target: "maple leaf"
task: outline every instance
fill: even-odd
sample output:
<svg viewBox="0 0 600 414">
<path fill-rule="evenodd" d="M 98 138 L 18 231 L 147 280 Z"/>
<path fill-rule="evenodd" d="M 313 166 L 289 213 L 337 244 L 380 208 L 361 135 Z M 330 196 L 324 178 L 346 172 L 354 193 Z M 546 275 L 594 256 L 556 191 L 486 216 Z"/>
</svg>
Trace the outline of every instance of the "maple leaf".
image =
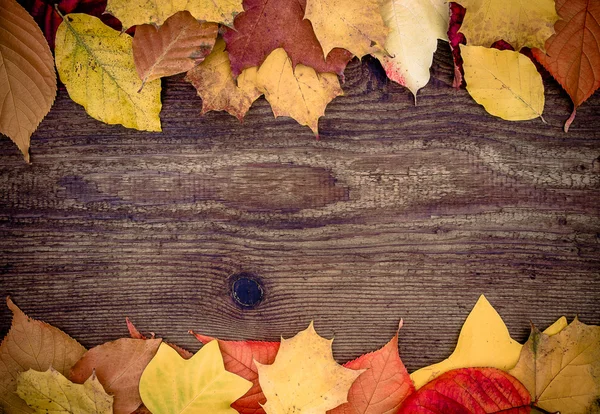
<svg viewBox="0 0 600 414">
<path fill-rule="evenodd" d="M 36 413 L 45 414 L 50 412 L 54 413 L 77 414 L 112 414 L 112 397 L 107 394 L 98 380 L 94 375 L 90 376 L 84 384 L 74 384 L 53 368 L 49 368 L 46 372 L 39 372 L 32 370 L 19 374 L 18 381 L 17 393 Z"/>
<path fill-rule="evenodd" d="M 219 23 L 229 26 L 233 26 L 233 21 L 236 15 L 243 11 L 242 0 L 173 0 L 169 1 L 143 0 L 108 0 L 106 10 L 106 12 L 112 14 L 121 21 L 125 29 L 136 25 L 149 24 L 161 25 L 171 16 L 180 11 L 187 11 L 191 13 L 194 18 L 201 21 Z"/>
<path fill-rule="evenodd" d="M 299 64 L 311 67 L 318 72 L 334 72 L 342 76 L 345 67 L 353 54 L 341 48 L 335 48 L 325 56 L 319 42 L 316 37 L 310 22 L 304 19 L 306 4 L 306 0 L 281 0 L 277 1 L 261 0 L 243 0 L 244 12 L 239 14 L 234 21 L 235 29 L 229 29 L 225 31 L 224 36 L 234 76 L 238 76 L 244 69 L 262 64 L 268 55 L 274 50 L 281 47 L 285 49 L 294 67 Z"/>
<path fill-rule="evenodd" d="M 232 408 L 236 410 L 241 414 L 261 414 L 266 413 L 262 407 L 266 399 L 258 381 L 258 371 L 254 361 L 264 364 L 272 364 L 274 361 L 280 346 L 280 342 L 244 341 L 225 341 L 217 339 L 218 345 L 223 358 L 225 369 L 230 372 L 240 376 L 245 379 L 252 382 L 252 386 L 247 393 L 232 404 Z M 206 344 L 216 339 L 215 338 L 195 333 L 190 331 L 201 343 Z"/>
<path fill-rule="evenodd" d="M 0 63 L 0 121 L 0 133 L 7 135 L 17 146 L 22 153 L 26 161 L 29 162 L 30 137 L 50 109 L 56 96 L 57 86 L 52 55 L 42 32 L 27 11 L 14 0 L 0 0 Z"/>
<path fill-rule="evenodd" d="M 317 74 L 312 68 L 298 64 L 294 70 L 291 62 L 284 49 L 280 48 L 272 52 L 258 70 L 256 82 L 258 89 L 262 91 L 271 105 L 275 117 L 282 116 L 290 116 L 302 125 L 309 126 L 318 138 L 318 120 L 324 113 L 326 105 L 335 97 L 343 94 L 337 75 L 330 73 Z"/>
<path fill-rule="evenodd" d="M 160 94 L 160 80 L 147 82 L 143 90 L 138 93 L 141 83 L 135 68 L 132 52 L 132 39 L 128 36 L 121 36 L 119 32 L 103 24 L 100 19 L 84 14 L 70 14 L 65 17 L 57 32 L 55 53 L 56 65 L 61 79 L 65 85 L 72 100 L 84 106 L 86 110 L 92 117 L 108 124 L 121 124 L 127 127 L 142 130 L 161 131 L 159 114 L 161 109 Z"/>
<path fill-rule="evenodd" d="M 348 391 L 355 380 L 364 371 L 345 368 L 334 361 L 331 347 L 332 341 L 321 337 L 316 333 L 311 322 L 308 328 L 290 339 L 283 339 L 273 365 L 264 365 L 254 361 L 258 369 L 260 385 L 267 399 L 263 407 L 267 414 L 309 414 L 322 413 L 347 402 Z"/>
<path fill-rule="evenodd" d="M 600 2 L 593 0 L 556 0 L 556 6 L 560 20 L 556 22 L 555 27 L 556 33 L 545 42 L 546 53 L 539 49 L 533 49 L 533 55 L 552 75 L 568 93 L 575 105 L 572 114 L 565 124 L 564 129 L 566 133 L 576 114 L 576 109 L 592 95 L 600 86 Z"/>
<path fill-rule="evenodd" d="M 142 403 L 138 388 L 141 374 L 156 353 L 161 342 L 160 338 L 147 340 L 123 338 L 97 346 L 89 350 L 72 368 L 70 374 L 70 380 L 80 384 L 85 382 L 94 372 L 104 389 L 114 397 L 114 414 L 129 414 L 136 410 Z"/>
<path fill-rule="evenodd" d="M 43 372 L 52 366 L 62 374 L 68 374 L 71 368 L 85 352 L 85 348 L 69 336 L 58 329 L 47 324 L 28 317 L 7 297 L 7 306 L 13 313 L 11 328 L 0 346 L 0 406 L 6 414 L 21 413 L 28 413 L 32 412 L 26 405 L 15 393 L 17 386 L 16 380 L 19 373 L 32 369 Z"/>
<path fill-rule="evenodd" d="M 164 77 L 188 71 L 204 60 L 211 51 L 214 45 L 218 30 L 218 25 L 213 23 L 199 23 L 187 10 L 175 14 L 167 19 L 163 25 L 158 28 L 149 24 L 138 26 L 133 41 L 133 56 L 137 72 L 143 83 Z"/>
<path fill-rule="evenodd" d="M 218 39 L 211 54 L 199 65 L 188 72 L 185 79 L 193 85 L 202 99 L 202 114 L 211 111 L 218 111 L 223 110 L 235 116 L 241 121 L 255 100 L 263 94 L 258 89 L 256 83 L 257 68 L 249 68 L 244 70 L 236 80 L 233 77 L 231 70 L 229 56 L 225 49 L 225 43 L 222 39 Z"/>
<path fill-rule="evenodd" d="M 454 73 L 453 87 L 459 89 L 464 84 L 462 64 L 463 66 L 463 60 L 460 53 L 460 44 L 466 44 L 466 39 L 463 33 L 460 32 L 460 28 L 463 22 L 466 11 L 460 4 L 454 2 L 450 2 L 450 16 L 448 32 L 448 38 L 451 49 L 453 59 Z"/>
<path fill-rule="evenodd" d="M 541 332 L 534 327 L 528 341 L 524 346 L 517 365 L 510 372 L 526 386 L 538 407 L 551 412 L 558 412 L 562 414 L 595 413 L 600 412 L 600 327 L 585 325 L 576 319 L 561 331 L 552 336 Z"/>
<path fill-rule="evenodd" d="M 467 90 L 477 103 L 482 104 L 487 112 L 503 119 L 513 121 L 534 119 L 542 116 L 545 99 L 542 78 L 531 60 L 519 52 L 507 50 L 500 50 L 476 46 L 469 46 L 461 45 L 460 47 Z"/>
<path fill-rule="evenodd" d="M 157 353 L 143 372 L 140 382 L 140 393 L 145 406 L 154 414 L 192 412 L 204 412 L 214 414 L 236 414 L 235 410 L 230 407 L 231 403 L 246 393 L 252 384 L 248 381 L 225 370 L 218 343 L 213 341 L 203 347 L 191 358 L 187 360 L 181 358 L 177 352 L 165 344 L 161 344 Z"/>
<path fill-rule="evenodd" d="M 467 40 L 469 46 L 483 46 L 488 47 L 498 40 L 504 40 L 518 50 L 525 46 L 543 48 L 546 40 L 554 33 L 553 27 L 558 18 L 555 8 L 554 0 L 530 0 L 526 1 L 516 0 L 459 0 L 460 4 L 467 9 L 461 29 Z"/>
<path fill-rule="evenodd" d="M 346 49 L 358 57 L 384 50 L 384 46 L 388 32 L 381 15 L 379 1 L 375 0 L 306 0 L 305 18 L 311 21 L 315 34 L 321 45 L 326 57 L 335 47 Z"/>
<path fill-rule="evenodd" d="M 531 409 L 531 400 L 527 389 L 516 379 L 507 373 L 495 368 L 462 368 L 448 372 L 425 385 L 405 400 L 397 414 L 474 414 L 495 413 L 516 414 L 529 414 Z"/>
<path fill-rule="evenodd" d="M 380 60 L 387 75 L 390 79 L 406 87 L 416 96 L 418 90 L 428 83 L 430 76 L 430 69 L 433 59 L 433 55 L 437 48 L 437 39 L 447 40 L 447 33 L 449 22 L 449 12 L 447 0 L 384 0 L 382 4 L 382 13 L 385 23 L 390 30 L 385 45 L 385 50 L 390 54 L 380 53 L 373 54 Z"/>
<path fill-rule="evenodd" d="M 402 402 L 411 394 L 415 392 L 415 388 L 398 352 L 398 333 L 383 347 L 376 351 L 362 356 L 345 364 L 344 367 L 356 370 L 366 369 L 351 386 L 348 396 L 348 402 L 328 412 L 328 414 L 396 414 Z M 403 325 L 401 321 L 399 328 Z"/>
</svg>

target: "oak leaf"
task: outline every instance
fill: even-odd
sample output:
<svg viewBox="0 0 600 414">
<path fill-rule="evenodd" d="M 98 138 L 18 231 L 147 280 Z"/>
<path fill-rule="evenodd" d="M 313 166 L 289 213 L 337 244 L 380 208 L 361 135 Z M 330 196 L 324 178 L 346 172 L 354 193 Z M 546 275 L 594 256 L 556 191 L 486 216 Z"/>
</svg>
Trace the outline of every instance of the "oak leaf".
<svg viewBox="0 0 600 414">
<path fill-rule="evenodd" d="M 309 327 L 292 338 L 287 340 L 282 338 L 279 350 L 273 364 L 265 365 L 255 362 L 258 369 L 260 385 L 267 399 L 263 407 L 267 414 L 310 414 L 323 413 L 347 402 L 348 392 L 352 384 L 363 371 L 345 368 L 334 361 L 331 347 L 332 341 L 321 337 L 316 333 L 312 323 Z"/>
<path fill-rule="evenodd" d="M 0 133 L 7 135 L 17 146 L 22 153 L 26 161 L 29 162 L 30 137 L 50 109 L 56 96 L 57 86 L 52 55 L 42 32 L 28 12 L 14 0 L 0 0 Z"/>
<path fill-rule="evenodd" d="M 258 90 L 256 82 L 257 68 L 246 68 L 236 80 L 232 75 L 228 53 L 225 49 L 225 42 L 220 38 L 216 43 L 212 52 L 203 62 L 188 72 L 185 79 L 193 85 L 202 99 L 202 114 L 211 111 L 218 111 L 223 110 L 235 116 L 241 121 L 255 100 L 263 94 Z"/>
<path fill-rule="evenodd" d="M 157 353 L 143 372 L 140 382 L 140 392 L 144 405 L 154 414 L 193 412 L 217 414 L 236 414 L 236 411 L 229 406 L 248 391 L 252 384 L 248 381 L 225 370 L 222 358 L 217 341 L 212 341 L 203 347 L 189 360 L 182 359 L 175 350 L 165 344 L 161 344 Z"/>
<path fill-rule="evenodd" d="M 586 325 L 576 319 L 559 333 L 551 336 L 541 332 L 534 327 L 528 341 L 524 346 L 518 363 L 510 372 L 526 386 L 538 407 L 550 412 L 558 412 L 564 414 L 600 413 L 600 327 Z"/>
<path fill-rule="evenodd" d="M 62 374 L 68 375 L 70 369 L 81 357 L 85 352 L 85 348 L 76 341 L 62 331 L 43 322 L 30 318 L 19 309 L 8 297 L 7 306 L 13 313 L 11 328 L 0 346 L 0 407 L 6 414 L 21 413 L 29 413 L 33 411 L 15 394 L 18 374 L 30 369 L 43 372 L 52 366 Z"/>
<path fill-rule="evenodd" d="M 132 52 L 132 39 L 105 25 L 98 18 L 83 14 L 70 14 L 65 17 L 57 32 L 56 39 L 55 59 L 59 75 L 73 101 L 82 105 L 92 117 L 108 124 L 119 124 L 140 130 L 161 131 L 159 114 L 161 109 L 160 94 L 160 80 L 147 82 L 143 90 L 138 93 L 141 83 L 135 68 Z"/>
<path fill-rule="evenodd" d="M 352 54 L 346 50 L 337 48 L 327 53 L 326 58 L 309 21 L 304 19 L 306 4 L 306 0 L 281 0 L 277 1 L 263 0 L 244 0 L 244 12 L 237 16 L 234 23 L 235 29 L 226 30 L 224 36 L 234 76 L 238 76 L 242 71 L 247 68 L 260 66 L 271 52 L 280 47 L 284 49 L 291 60 L 294 67 L 299 64 L 311 67 L 318 72 L 334 72 L 341 76 L 348 61 L 352 58 Z"/>
<path fill-rule="evenodd" d="M 566 132 L 573 121 L 578 107 L 590 97 L 600 86 L 600 2 L 593 0 L 556 0 L 556 6 L 560 20 L 554 25 L 556 33 L 545 42 L 545 52 L 539 49 L 533 49 L 534 56 L 552 75 L 568 93 L 575 105 L 571 116 L 567 121 L 564 128 Z"/>
<path fill-rule="evenodd" d="M 127 316 L 126 318 L 126 324 L 129 332 L 132 339 L 140 339 L 147 340 L 148 338 L 140 332 L 130 320 Z M 190 359 L 194 354 L 191 352 L 174 344 L 164 341 L 162 342 L 166 344 L 175 350 L 182 358 L 186 359 Z M 151 332 L 151 339 L 155 339 L 155 334 Z"/>
<path fill-rule="evenodd" d="M 200 63 L 211 51 L 215 43 L 218 30 L 218 25 L 214 23 L 200 23 L 187 11 L 177 13 L 170 17 L 158 29 L 154 25 L 146 24 L 137 27 L 133 42 L 133 56 L 137 72 L 143 83 L 164 77 L 188 71 Z"/>
<path fill-rule="evenodd" d="M 529 414 L 531 409 L 531 398 L 526 388 L 516 379 L 507 373 L 495 368 L 463 368 L 448 372 L 425 385 L 405 400 L 397 414 L 477 414 L 494 413 L 517 414 Z"/>
<path fill-rule="evenodd" d="M 106 391 L 114 397 L 114 404 L 113 408 L 115 414 L 129 414 L 139 408 L 142 402 L 139 392 L 139 382 L 143 371 L 156 353 L 161 342 L 160 338 L 147 340 L 123 338 L 97 346 L 89 350 L 72 368 L 70 374 L 70 380 L 81 385 L 94 373 Z"/>
<path fill-rule="evenodd" d="M 318 138 L 318 119 L 322 116 L 328 103 L 335 97 L 343 94 L 337 76 L 332 73 L 317 74 L 312 68 L 302 65 L 298 65 L 294 68 L 284 49 L 280 48 L 272 52 L 258 70 L 256 82 L 258 89 L 264 93 L 267 100 L 271 105 L 275 117 L 282 116 L 289 116 L 301 124 L 309 127 Z"/>
<path fill-rule="evenodd" d="M 467 90 L 477 103 L 481 104 L 487 112 L 503 119 L 512 121 L 527 120 L 542 117 L 545 99 L 544 94 L 544 88 L 541 76 L 530 59 L 517 51 L 492 49 L 478 46 L 469 46 L 461 45 L 460 47 Z"/>
</svg>

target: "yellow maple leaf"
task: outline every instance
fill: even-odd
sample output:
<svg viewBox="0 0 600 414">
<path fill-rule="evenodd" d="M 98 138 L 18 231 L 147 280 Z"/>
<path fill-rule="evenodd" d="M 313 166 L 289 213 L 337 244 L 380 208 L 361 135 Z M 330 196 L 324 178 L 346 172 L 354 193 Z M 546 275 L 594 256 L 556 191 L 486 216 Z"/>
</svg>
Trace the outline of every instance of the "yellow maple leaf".
<svg viewBox="0 0 600 414">
<path fill-rule="evenodd" d="M 257 67 L 246 68 L 237 78 L 237 82 L 233 77 L 228 54 L 225 50 L 225 43 L 222 39 L 218 39 L 211 53 L 205 58 L 203 62 L 188 72 L 185 79 L 193 84 L 202 100 L 202 114 L 211 111 L 223 110 L 235 116 L 241 121 L 254 101 L 263 94 L 256 88 Z"/>
<path fill-rule="evenodd" d="M 530 338 L 524 346 L 517 365 L 509 373 L 525 384 L 537 406 L 549 412 L 559 412 L 563 414 L 577 414 L 600 413 L 600 327 L 586 325 L 576 319 L 559 333 L 552 336 L 533 328 Z"/>
<path fill-rule="evenodd" d="M 160 345 L 158 352 L 145 369 L 140 380 L 140 395 L 145 406 L 154 414 L 176 414 L 186 412 L 195 412 L 215 414 L 237 414 L 237 411 L 230 407 L 232 403 L 245 394 L 251 387 L 253 383 L 225 370 L 222 356 L 219 347 L 218 343 L 215 339 L 207 344 L 198 352 L 189 359 L 184 359 L 172 348 L 164 343 Z"/>
<path fill-rule="evenodd" d="M 302 125 L 309 126 L 318 137 L 318 119 L 322 116 L 328 103 L 335 97 L 343 94 L 337 76 L 332 73 L 317 73 L 312 68 L 299 64 L 293 69 L 291 61 L 283 48 L 278 48 L 269 54 L 266 60 L 259 68 L 256 79 L 256 85 L 265 95 L 271 106 L 275 117 L 282 116 L 290 116 Z"/>
<path fill-rule="evenodd" d="M 547 39 L 554 34 L 554 24 L 559 18 L 555 8 L 555 0 L 460 0 L 459 3 L 467 10 L 460 30 L 465 36 L 468 44 L 474 46 L 484 46 L 488 47 L 498 40 L 503 40 L 509 43 L 518 51 L 525 46 L 543 49 Z"/>
<path fill-rule="evenodd" d="M 52 413 L 79 414 L 112 414 L 113 397 L 106 393 L 95 375 L 90 376 L 84 384 L 74 384 L 53 368 L 49 368 L 45 373 L 32 370 L 19 374 L 17 381 L 17 394 L 37 413 L 43 414 Z"/>
<path fill-rule="evenodd" d="M 274 363 L 270 365 L 264 365 L 254 361 L 257 367 L 260 385 L 267 399 L 263 407 L 267 414 L 323 414 L 327 411 L 347 402 L 348 391 L 355 380 L 365 370 L 352 370 L 337 364 L 333 358 L 331 345 L 333 340 L 328 340 L 316 334 L 312 321 L 308 328 L 290 339 L 281 339 L 281 344 Z"/>
<path fill-rule="evenodd" d="M 515 366 L 521 353 L 522 345 L 512 339 L 506 326 L 500 316 L 482 294 L 468 316 L 461 330 L 457 345 L 453 353 L 446 360 L 418 370 L 410 375 L 417 389 L 444 373 L 456 368 L 485 367 L 492 367 L 504 370 L 508 370 Z M 557 332 L 566 326 L 566 320 L 563 316 L 549 328 L 547 332 Z"/>
<path fill-rule="evenodd" d="M 477 103 L 482 104 L 487 112 L 503 119 L 512 121 L 527 120 L 542 117 L 545 99 L 542 79 L 535 66 L 529 58 L 516 51 L 494 49 L 477 46 L 470 46 L 460 45 L 467 90 Z"/>
<path fill-rule="evenodd" d="M 167 1 L 145 0 L 107 0 L 106 12 L 113 15 L 121 21 L 124 30 L 136 25 L 147 24 L 161 25 L 171 16 L 180 11 L 188 11 L 198 20 L 208 22 L 221 23 L 228 26 L 233 26 L 233 21 L 236 15 L 243 12 L 242 0 L 175 0 Z"/>
<path fill-rule="evenodd" d="M 346 49 L 358 57 L 384 50 L 383 46 L 385 43 L 388 30 L 382 18 L 378 0 L 306 0 L 305 18 L 311 21 L 315 34 L 321 45 L 325 58 L 334 47 Z"/>
<path fill-rule="evenodd" d="M 140 130 L 161 131 L 159 114 L 161 109 L 160 94 L 161 87 L 160 80 L 147 82 L 142 91 L 138 92 L 142 84 L 135 67 L 132 52 L 132 39 L 107 26 L 98 18 L 85 14 L 72 14 L 65 16 L 56 33 L 55 59 L 59 75 L 73 101 L 84 106 L 89 115 L 107 124 L 119 124 Z"/>
</svg>

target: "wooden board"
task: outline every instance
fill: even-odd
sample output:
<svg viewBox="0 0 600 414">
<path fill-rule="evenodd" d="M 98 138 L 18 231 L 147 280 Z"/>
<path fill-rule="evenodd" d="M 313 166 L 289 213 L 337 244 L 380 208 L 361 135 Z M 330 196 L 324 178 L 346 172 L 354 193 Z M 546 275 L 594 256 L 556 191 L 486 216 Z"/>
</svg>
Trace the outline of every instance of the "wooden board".
<svg viewBox="0 0 600 414">
<path fill-rule="evenodd" d="M 400 337 L 402 357 L 410 370 L 441 360 L 452 351 L 461 323 L 482 292 L 503 315 L 515 339 L 526 340 L 530 319 L 543 328 L 562 315 L 600 324 L 600 96 L 596 94 L 582 106 L 568 135 L 561 128 L 571 109 L 568 96 L 547 78 L 545 121 L 509 122 L 491 117 L 462 90 L 452 90 L 451 57 L 443 44 L 435 57 L 432 82 L 420 92 L 416 106 L 406 89 L 388 81 L 375 60 L 353 61 L 346 72 L 345 95 L 332 101 L 320 123 L 321 141 L 315 140 L 309 129 L 286 118 L 274 119 L 265 99 L 258 100 L 242 124 L 224 112 L 199 116 L 201 102 L 192 87 L 179 78 L 164 81 L 163 134 L 139 132 L 94 121 L 61 90 L 55 105 L 32 138 L 32 165 L 26 165 L 8 139 L 0 140 L 0 296 L 9 295 L 25 311 L 65 330 L 88 347 L 126 335 L 125 315 L 142 330 L 154 332 L 194 351 L 200 346 L 187 332 L 188 328 L 227 339 L 290 337 L 314 319 L 318 333 L 335 337 L 334 352 L 341 362 L 385 344 L 392 336 L 400 318 L 406 321 Z M 260 281 L 265 297 L 253 309 L 239 307 L 231 297 L 231 276 L 247 271 Z M 0 309 L 0 333 L 6 333 L 11 315 L 3 305 Z"/>
</svg>

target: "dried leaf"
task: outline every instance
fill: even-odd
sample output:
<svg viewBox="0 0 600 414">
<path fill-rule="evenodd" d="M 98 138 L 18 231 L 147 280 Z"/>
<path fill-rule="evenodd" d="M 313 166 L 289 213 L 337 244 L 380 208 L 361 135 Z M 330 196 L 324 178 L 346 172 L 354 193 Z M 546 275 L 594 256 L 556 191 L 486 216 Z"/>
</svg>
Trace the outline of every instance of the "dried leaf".
<svg viewBox="0 0 600 414">
<path fill-rule="evenodd" d="M 142 339 L 147 340 L 145 339 L 149 339 L 141 333 L 139 331 L 131 321 L 126 317 L 126 322 L 130 336 L 134 339 Z M 190 359 L 194 354 L 191 352 L 174 344 L 164 341 L 162 342 L 166 344 L 175 350 L 182 358 L 186 359 Z M 155 339 L 155 334 L 151 332 L 151 339 Z"/>
</svg>

